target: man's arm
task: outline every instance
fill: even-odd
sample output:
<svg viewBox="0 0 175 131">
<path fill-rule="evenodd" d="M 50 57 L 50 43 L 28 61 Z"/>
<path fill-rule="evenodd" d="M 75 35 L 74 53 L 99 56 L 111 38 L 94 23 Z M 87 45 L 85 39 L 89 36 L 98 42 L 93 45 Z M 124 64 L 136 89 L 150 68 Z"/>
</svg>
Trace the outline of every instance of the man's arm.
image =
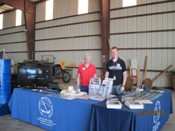
<svg viewBox="0 0 175 131">
<path fill-rule="evenodd" d="M 94 78 L 97 78 L 97 73 L 95 65 L 94 67 L 94 74 L 93 72 L 94 76 L 93 74 Z"/>
<path fill-rule="evenodd" d="M 80 74 L 78 72 L 77 76 L 77 80 L 80 80 Z"/>
<path fill-rule="evenodd" d="M 123 84 L 121 85 L 125 85 L 126 83 L 127 75 L 125 70 L 123 73 Z"/>
<path fill-rule="evenodd" d="M 122 91 L 124 91 L 125 87 L 124 87 L 126 83 L 127 75 L 125 70 L 123 73 L 123 81 L 122 85 L 120 89 Z"/>
<path fill-rule="evenodd" d="M 105 76 L 105 78 L 108 78 L 109 77 L 109 73 L 110 72 L 106 71 Z"/>
<path fill-rule="evenodd" d="M 94 74 L 94 78 L 98 77 L 96 76 L 98 75 Z"/>
</svg>

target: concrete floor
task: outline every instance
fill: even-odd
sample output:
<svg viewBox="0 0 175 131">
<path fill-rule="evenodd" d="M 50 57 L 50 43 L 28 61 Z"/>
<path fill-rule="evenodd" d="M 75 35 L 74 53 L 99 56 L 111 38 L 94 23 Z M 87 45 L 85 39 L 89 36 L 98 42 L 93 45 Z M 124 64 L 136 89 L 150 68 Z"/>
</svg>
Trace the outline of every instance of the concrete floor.
<svg viewBox="0 0 175 131">
<path fill-rule="evenodd" d="M 44 131 L 44 130 L 35 126 L 33 126 L 30 124 L 20 121 L 16 119 L 12 119 L 11 116 L 12 115 L 6 115 L 4 116 L 0 116 L 0 131 Z M 169 119 L 168 121 L 161 130 L 162 131 L 175 131 L 175 113 L 171 114 Z M 173 109 L 175 112 L 175 91 L 173 91 Z M 75 83 L 74 81 L 71 81 L 70 85 Z M 63 85 L 66 86 L 68 85 Z"/>
<path fill-rule="evenodd" d="M 7 115 L 3 116 L 0 116 L 0 131 L 44 131 L 44 130 L 38 127 L 34 126 L 33 126 L 30 124 L 20 121 L 16 119 L 12 119 L 11 116 L 12 115 Z"/>
</svg>

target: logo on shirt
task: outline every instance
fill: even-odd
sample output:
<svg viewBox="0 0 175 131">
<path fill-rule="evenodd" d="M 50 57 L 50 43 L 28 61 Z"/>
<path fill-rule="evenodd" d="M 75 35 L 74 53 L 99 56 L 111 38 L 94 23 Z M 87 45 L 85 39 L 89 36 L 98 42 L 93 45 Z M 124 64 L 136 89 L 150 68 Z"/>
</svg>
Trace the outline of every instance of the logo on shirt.
<svg viewBox="0 0 175 131">
<path fill-rule="evenodd" d="M 122 68 L 120 64 L 117 64 L 117 66 L 109 66 L 109 69 L 112 70 L 122 70 Z"/>
<path fill-rule="evenodd" d="M 85 70 L 87 68 L 83 67 L 82 70 Z"/>
<path fill-rule="evenodd" d="M 121 67 L 119 63 L 118 62 L 117 67 Z"/>
</svg>

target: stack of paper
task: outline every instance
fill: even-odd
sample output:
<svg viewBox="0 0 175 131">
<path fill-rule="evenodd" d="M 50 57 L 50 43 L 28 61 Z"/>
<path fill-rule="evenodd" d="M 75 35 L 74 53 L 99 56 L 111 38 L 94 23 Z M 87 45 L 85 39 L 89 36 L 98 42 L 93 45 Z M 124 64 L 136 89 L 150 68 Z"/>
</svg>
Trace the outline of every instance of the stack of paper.
<svg viewBox="0 0 175 131">
<path fill-rule="evenodd" d="M 97 95 L 95 96 L 90 96 L 90 99 L 98 101 L 104 101 L 106 98 L 102 96 Z"/>
<path fill-rule="evenodd" d="M 155 90 L 157 89 L 153 90 L 154 89 L 150 90 L 150 92 L 155 93 L 163 93 L 165 91 L 163 90 Z"/>
<path fill-rule="evenodd" d="M 135 102 L 138 102 L 142 104 L 153 104 L 153 102 L 147 99 L 144 99 L 140 100 L 135 100 Z"/>
<path fill-rule="evenodd" d="M 109 109 L 121 109 L 122 105 L 120 101 L 117 99 L 110 99 L 106 101 L 106 107 Z"/>
<path fill-rule="evenodd" d="M 134 99 L 134 97 L 126 96 L 122 96 L 121 98 L 121 102 L 129 101 L 133 101 Z"/>
<path fill-rule="evenodd" d="M 144 109 L 144 105 L 138 102 L 132 101 L 126 101 L 125 104 L 127 106 L 131 109 Z"/>
</svg>

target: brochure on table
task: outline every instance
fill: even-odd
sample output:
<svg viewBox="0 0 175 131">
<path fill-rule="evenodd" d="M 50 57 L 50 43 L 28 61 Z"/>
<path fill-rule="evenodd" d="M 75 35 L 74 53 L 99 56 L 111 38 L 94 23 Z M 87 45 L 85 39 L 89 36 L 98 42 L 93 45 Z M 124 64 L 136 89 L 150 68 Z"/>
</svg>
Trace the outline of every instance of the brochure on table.
<svg viewBox="0 0 175 131">
<path fill-rule="evenodd" d="M 112 90 L 113 83 L 113 79 L 109 78 L 105 78 L 107 79 L 103 80 L 102 85 L 101 85 L 97 87 L 98 86 L 94 84 L 90 84 L 89 89 L 90 93 L 89 91 L 90 99 L 94 100 L 101 101 L 105 100 L 107 97 L 108 96 L 109 96 Z M 92 94 L 92 89 L 93 90 L 96 90 L 94 91 L 93 92 Z"/>
<path fill-rule="evenodd" d="M 98 95 L 99 89 L 101 85 L 101 79 L 99 78 L 92 78 L 90 79 L 89 90 L 89 94 L 90 96 L 94 96 Z"/>
<path fill-rule="evenodd" d="M 126 101 L 125 104 L 127 106 L 131 109 L 144 109 L 144 105 L 138 102 L 132 101 Z"/>
<path fill-rule="evenodd" d="M 118 99 L 119 98 L 108 98 L 106 102 L 106 107 L 109 109 L 121 109 L 122 108 L 122 104 L 121 103 Z"/>
</svg>

